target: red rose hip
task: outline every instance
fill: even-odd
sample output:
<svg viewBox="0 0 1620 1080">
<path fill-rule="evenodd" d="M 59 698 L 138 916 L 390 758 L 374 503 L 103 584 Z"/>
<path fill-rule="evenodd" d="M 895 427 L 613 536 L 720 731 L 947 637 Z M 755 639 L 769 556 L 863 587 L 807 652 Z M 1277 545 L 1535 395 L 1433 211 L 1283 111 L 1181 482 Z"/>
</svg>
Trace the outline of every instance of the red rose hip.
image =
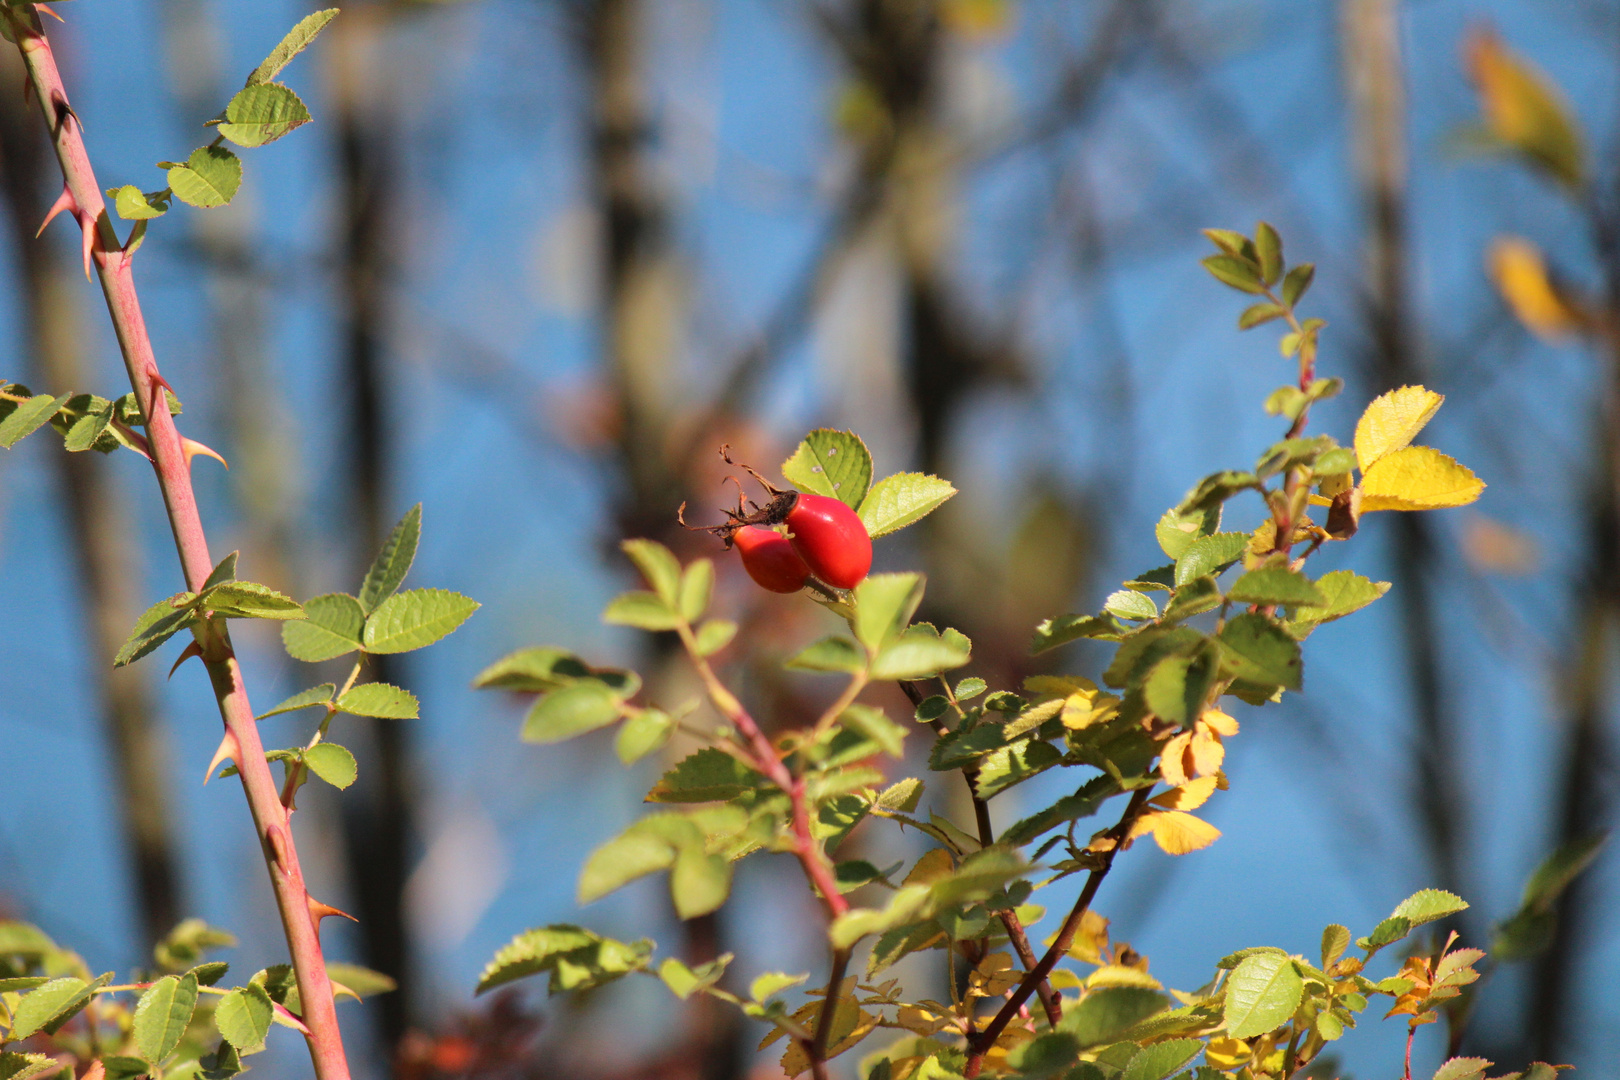
<svg viewBox="0 0 1620 1080">
<path fill-rule="evenodd" d="M 767 590 L 784 594 L 797 592 L 804 586 L 810 573 L 809 568 L 786 537 L 776 530 L 757 526 L 747 526 L 736 530 L 733 541 L 740 554 L 744 568 L 754 581 Z"/>
<path fill-rule="evenodd" d="M 800 492 L 784 520 L 792 533 L 792 546 L 815 576 L 828 584 L 841 589 L 851 589 L 866 577 L 871 567 L 873 552 L 870 536 L 855 511 L 838 499 L 816 494 Z"/>
</svg>

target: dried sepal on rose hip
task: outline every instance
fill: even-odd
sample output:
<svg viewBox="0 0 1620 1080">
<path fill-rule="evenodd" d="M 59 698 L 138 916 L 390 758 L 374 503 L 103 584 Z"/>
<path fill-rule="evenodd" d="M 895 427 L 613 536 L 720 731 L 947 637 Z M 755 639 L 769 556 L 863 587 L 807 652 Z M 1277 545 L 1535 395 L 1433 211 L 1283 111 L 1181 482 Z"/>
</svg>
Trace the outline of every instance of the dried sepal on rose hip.
<svg viewBox="0 0 1620 1080">
<path fill-rule="evenodd" d="M 723 510 L 730 520 L 721 526 L 689 527 L 719 535 L 728 547 L 737 546 L 750 576 L 763 587 L 780 592 L 792 592 L 803 586 L 807 578 L 801 576 L 792 588 L 782 587 L 794 578 L 795 568 L 785 555 L 794 553 L 808 574 L 837 589 L 851 589 L 868 575 L 872 561 L 872 541 L 855 510 L 839 500 L 827 496 L 776 487 L 751 467 L 742 465 L 765 488 L 771 499 L 762 506 L 740 496 L 737 510 Z M 736 464 L 729 456 L 727 446 L 720 449 L 727 464 Z M 684 503 L 678 515 L 684 524 Z M 786 526 L 786 537 L 775 527 Z"/>
</svg>

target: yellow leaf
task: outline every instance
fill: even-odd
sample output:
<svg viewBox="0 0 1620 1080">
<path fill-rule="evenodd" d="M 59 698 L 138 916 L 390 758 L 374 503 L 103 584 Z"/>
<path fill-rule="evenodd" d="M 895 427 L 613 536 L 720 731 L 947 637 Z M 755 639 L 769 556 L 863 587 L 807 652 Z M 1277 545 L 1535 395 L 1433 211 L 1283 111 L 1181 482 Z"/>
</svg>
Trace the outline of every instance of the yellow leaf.
<svg viewBox="0 0 1620 1080">
<path fill-rule="evenodd" d="M 1225 1036 L 1210 1039 L 1206 1047 L 1206 1058 L 1211 1066 L 1221 1070 L 1230 1070 L 1249 1062 L 1251 1055 L 1251 1049 L 1245 1041 Z"/>
<path fill-rule="evenodd" d="M 1222 833 L 1212 825 L 1187 813 L 1170 810 L 1155 810 L 1142 814 L 1132 827 L 1131 834 L 1133 838 L 1150 832 L 1162 850 L 1171 855 L 1181 855 L 1210 846 Z"/>
<path fill-rule="evenodd" d="M 1162 989 L 1162 984 L 1146 972 L 1137 968 L 1119 964 L 1107 964 L 1094 971 L 1086 980 L 1086 988 L 1091 989 L 1118 986 L 1138 987 L 1155 990 Z"/>
<path fill-rule="evenodd" d="M 1109 948 L 1108 920 L 1089 907 L 1082 915 L 1081 923 L 1068 950 L 1068 955 L 1077 960 L 1092 964 L 1103 964 L 1103 954 Z M 1049 946 L 1055 939 L 1055 934 L 1045 943 Z"/>
<path fill-rule="evenodd" d="M 1058 968 L 1052 971 L 1048 980 L 1052 987 L 1058 990 L 1082 988 L 1084 984 L 1077 974 L 1067 969 Z"/>
<path fill-rule="evenodd" d="M 1193 772 L 1200 777 L 1208 777 L 1219 770 L 1224 761 L 1225 749 L 1220 737 L 1207 727 L 1200 725 L 1192 738 L 1189 749 L 1189 756 L 1193 765 Z"/>
<path fill-rule="evenodd" d="M 1080 730 L 1111 719 L 1117 714 L 1120 698 L 1110 694 L 1093 691 L 1077 690 L 1064 701 L 1061 714 L 1061 721 L 1064 727 L 1071 730 Z"/>
<path fill-rule="evenodd" d="M 1187 774 L 1185 756 L 1194 732 L 1186 731 L 1175 736 L 1166 743 L 1161 752 L 1160 773 L 1165 782 L 1174 786 L 1186 783 L 1189 778 Z"/>
<path fill-rule="evenodd" d="M 1530 331 L 1545 340 L 1555 342 L 1566 338 L 1581 325 L 1580 315 L 1558 294 L 1547 273 L 1540 251 L 1531 242 L 1515 237 L 1501 237 L 1493 242 L 1488 259 L 1488 270 L 1500 293 L 1521 323 Z"/>
<path fill-rule="evenodd" d="M 860 1008 L 853 997 L 840 997 L 836 1003 L 832 1017 L 826 1057 L 830 1059 L 855 1046 L 875 1027 L 880 1017 Z M 809 1070 L 810 1063 L 801 1043 L 791 1039 L 781 1061 L 781 1067 L 790 1078 Z M 819 1020 L 822 1002 L 814 1000 L 794 1013 L 794 1018 L 811 1029 Z"/>
<path fill-rule="evenodd" d="M 899 1025 L 919 1035 L 931 1035 L 945 1025 L 946 1018 L 920 1006 L 914 1005 L 902 1005 L 898 1010 L 896 1021 Z"/>
<path fill-rule="evenodd" d="M 1354 443 L 1359 466 L 1364 476 L 1377 460 L 1408 445 L 1433 416 L 1443 401 L 1443 397 L 1421 386 L 1405 386 L 1381 395 L 1368 405 L 1356 425 Z"/>
<path fill-rule="evenodd" d="M 903 885 L 927 885 L 948 877 L 954 872 L 954 862 L 949 852 L 943 848 L 935 848 L 924 854 L 917 862 L 904 880 Z"/>
<path fill-rule="evenodd" d="M 1168 810 L 1194 810 L 1207 801 L 1217 787 L 1218 779 L 1215 775 L 1208 775 L 1199 779 L 1193 780 L 1154 797 L 1150 801 L 1154 806 Z"/>
<path fill-rule="evenodd" d="M 1504 46 L 1494 33 L 1484 30 L 1473 33 L 1467 45 L 1467 65 L 1480 96 L 1486 126 L 1492 138 L 1520 153 L 1570 187 L 1579 187 L 1583 183 L 1584 153 L 1581 134 L 1567 104 L 1557 87 L 1531 64 Z"/>
<path fill-rule="evenodd" d="M 1363 514 L 1380 510 L 1417 510 L 1461 506 L 1475 501 L 1486 486 L 1471 471 L 1447 455 L 1428 447 L 1418 446 L 1405 448 L 1383 456 L 1364 472 L 1361 487 L 1361 510 Z"/>
<path fill-rule="evenodd" d="M 1074 676 L 1036 675 L 1025 678 L 1022 685 L 1025 690 L 1038 694 L 1065 697 L 1078 691 L 1095 693 L 1099 690 L 1094 682 L 1083 677 Z"/>
<path fill-rule="evenodd" d="M 1200 720 L 1214 732 L 1225 737 L 1235 736 L 1239 730 L 1239 723 L 1232 717 L 1220 709 L 1208 709 L 1201 715 Z"/>
</svg>

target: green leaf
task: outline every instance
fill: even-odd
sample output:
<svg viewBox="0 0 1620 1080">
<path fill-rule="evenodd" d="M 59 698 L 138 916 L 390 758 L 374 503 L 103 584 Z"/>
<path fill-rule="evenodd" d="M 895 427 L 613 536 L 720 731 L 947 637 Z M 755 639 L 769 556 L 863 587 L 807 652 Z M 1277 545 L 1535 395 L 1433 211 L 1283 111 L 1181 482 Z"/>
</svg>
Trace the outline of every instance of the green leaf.
<svg viewBox="0 0 1620 1080">
<path fill-rule="evenodd" d="M 50 977 L 45 976 L 0 978 L 0 993 L 32 990 L 50 981 Z"/>
<path fill-rule="evenodd" d="M 1105 600 L 1104 611 L 1117 618 L 1131 620 L 1150 620 L 1158 617 L 1158 607 L 1152 598 L 1141 592 L 1127 589 L 1114 592 Z"/>
<path fill-rule="evenodd" d="M 1019 821 L 1002 831 L 999 843 L 1021 847 L 1054 828 L 1095 814 L 1103 802 L 1119 793 L 1119 789 L 1112 777 L 1101 775 L 1089 781 L 1073 794 L 1059 799 L 1049 807 Z"/>
<path fill-rule="evenodd" d="M 1522 907 L 1539 911 L 1548 910 L 1568 886 L 1585 870 L 1601 851 L 1610 835 L 1606 830 L 1575 838 L 1560 845 L 1537 868 L 1528 881 L 1523 894 Z"/>
<path fill-rule="evenodd" d="M 1254 304 L 1248 307 L 1240 314 L 1237 325 L 1240 330 L 1247 330 L 1285 316 L 1288 311 L 1284 306 L 1267 301 Z"/>
<path fill-rule="evenodd" d="M 1176 507 L 1165 512 L 1156 525 L 1155 535 L 1164 553 L 1172 559 L 1179 559 L 1198 538 L 1212 534 L 1218 528 L 1221 516 L 1221 505 L 1215 504 L 1183 513 Z"/>
<path fill-rule="evenodd" d="M 1157 1042 L 1144 1047 L 1132 1058 L 1121 1074 L 1120 1080 L 1160 1080 L 1176 1072 L 1204 1050 L 1204 1044 L 1200 1039 L 1184 1038 Z"/>
<path fill-rule="evenodd" d="M 1047 1080 L 1067 1072 L 1075 1063 L 1080 1047 L 1074 1036 L 1066 1032 L 1045 1032 L 1008 1053 L 1007 1062 L 1023 1080 Z"/>
<path fill-rule="evenodd" d="M 1302 684 L 1302 662 L 1299 643 L 1272 620 L 1258 613 L 1243 613 L 1229 620 L 1218 636 L 1222 649 L 1222 667 L 1225 672 L 1237 678 L 1261 684 L 1274 685 L 1298 691 Z"/>
<path fill-rule="evenodd" d="M 1308 289 L 1314 277 L 1315 264 L 1301 263 L 1290 269 L 1284 278 L 1281 294 L 1283 301 L 1291 308 L 1296 305 Z"/>
<path fill-rule="evenodd" d="M 709 989 L 719 981 L 733 957 L 729 952 L 713 960 L 693 968 L 672 957 L 665 959 L 656 971 L 658 975 L 678 998 L 685 1000 L 695 993 Z"/>
<path fill-rule="evenodd" d="M 228 204 L 239 189 L 242 177 L 242 165 L 236 155 L 224 147 L 206 146 L 193 150 L 185 164 L 174 165 L 167 170 L 167 182 L 177 198 L 191 206 L 202 208 L 212 208 Z"/>
<path fill-rule="evenodd" d="M 189 974 L 181 978 L 166 976 L 158 980 L 141 996 L 134 1012 L 132 1032 L 143 1056 L 153 1062 L 161 1061 L 177 1046 L 192 1018 L 198 995 L 198 983 L 195 977 Z"/>
<path fill-rule="evenodd" d="M 212 961 L 197 965 L 184 974 L 191 975 L 201 986 L 214 986 L 228 972 L 229 964 L 224 961 Z"/>
<path fill-rule="evenodd" d="M 629 972 L 645 968 L 652 954 L 652 942 L 644 940 L 632 944 L 605 938 L 573 925 L 558 924 L 524 931 L 497 952 L 480 977 L 476 993 L 481 994 L 493 988 L 530 975 L 550 972 L 550 991 L 583 989 L 604 984 Z"/>
<path fill-rule="evenodd" d="M 422 648 L 443 638 L 455 630 L 482 605 L 466 596 L 444 589 L 415 589 L 394 594 L 385 600 L 367 617 L 362 638 L 366 651 L 375 654 L 400 653 Z"/>
<path fill-rule="evenodd" d="M 918 473 L 898 473 L 877 481 L 860 504 L 857 512 L 869 535 L 874 539 L 902 529 L 926 516 L 956 494 L 957 489 L 948 482 L 931 475 Z"/>
<path fill-rule="evenodd" d="M 980 760 L 974 788 L 981 799 L 989 799 L 1061 762 L 1063 753 L 1050 744 L 1039 739 L 1025 739 L 992 751 Z"/>
<path fill-rule="evenodd" d="M 904 758 L 904 740 L 908 732 L 906 728 L 889 719 L 881 709 L 860 704 L 852 704 L 838 717 L 838 722 L 846 728 L 857 732 L 876 743 L 889 755 L 896 758 Z"/>
<path fill-rule="evenodd" d="M 318 704 L 324 704 L 330 701 L 337 687 L 331 683 L 324 683 L 287 698 L 275 707 L 255 718 L 261 720 L 271 716 L 295 711 Z"/>
<path fill-rule="evenodd" d="M 1216 574 L 1239 559 L 1248 545 L 1249 538 L 1246 533 L 1217 533 L 1196 539 L 1177 560 L 1174 578 L 1176 586 L 1182 586 L 1195 579 L 1210 574 Z"/>
<path fill-rule="evenodd" d="M 1229 255 L 1217 255 L 1204 258 L 1201 263 L 1209 273 L 1222 283 L 1240 291 L 1253 294 L 1263 293 L 1264 289 L 1257 267 L 1247 259 Z"/>
<path fill-rule="evenodd" d="M 1492 1063 L 1485 1058 L 1469 1058 L 1453 1057 L 1442 1064 L 1433 1075 L 1433 1080 L 1481 1080 L 1485 1071 Z"/>
<path fill-rule="evenodd" d="M 60 1062 L 54 1058 L 42 1054 L 11 1052 L 0 1052 L 0 1080 L 31 1080 L 51 1074 L 59 1074 L 63 1068 Z"/>
<path fill-rule="evenodd" d="M 1320 606 L 1327 599 L 1311 580 L 1304 575 L 1281 565 L 1273 565 L 1246 572 L 1235 581 L 1227 593 L 1228 597 L 1235 602 L 1277 606 L 1284 605 L 1293 606 L 1297 605 Z"/>
<path fill-rule="evenodd" d="M 786 661 L 785 666 L 791 669 L 830 672 L 845 672 L 852 673 L 864 670 L 867 665 L 867 655 L 855 642 L 843 637 L 833 636 L 819 640 L 802 650 Z"/>
<path fill-rule="evenodd" d="M 1323 597 L 1322 604 L 1298 608 L 1285 626 L 1296 637 L 1304 637 L 1319 624 L 1341 618 L 1367 606 L 1389 591 L 1390 582 L 1376 582 L 1348 570 L 1335 570 L 1324 575 L 1314 583 Z"/>
<path fill-rule="evenodd" d="M 263 986 L 251 983 L 234 989 L 221 998 L 214 1012 L 214 1022 L 220 1033 L 233 1047 L 245 1052 L 254 1052 L 262 1047 L 270 1025 L 274 1009 L 271 998 Z"/>
<path fill-rule="evenodd" d="M 1358 947 L 1371 951 L 1378 950 L 1404 938 L 1411 928 L 1411 921 L 1401 916 L 1392 916 L 1381 921 L 1368 936 L 1356 940 Z"/>
<path fill-rule="evenodd" d="M 362 648 L 362 635 L 366 620 L 366 613 L 356 598 L 345 594 L 324 594 L 312 598 L 303 605 L 306 619 L 284 623 L 281 632 L 284 648 L 291 657 L 304 662 L 315 663 L 335 658 Z"/>
<path fill-rule="evenodd" d="M 122 220 L 144 220 L 159 217 L 168 211 L 171 194 L 167 189 L 143 194 L 135 185 L 125 185 L 116 189 L 108 189 L 107 196 L 113 200 L 116 211 Z"/>
<path fill-rule="evenodd" d="M 168 599 L 159 601 L 142 614 L 113 661 L 114 668 L 125 666 L 145 656 L 178 632 L 189 627 L 198 617 L 192 604 L 196 595 L 189 593 L 180 593 Z M 184 606 L 175 607 L 177 601 Z"/>
<path fill-rule="evenodd" d="M 793 975 L 777 972 L 765 972 L 755 978 L 750 986 L 749 995 L 753 1001 L 762 1002 L 786 989 L 804 982 L 809 978 L 808 973 Z"/>
<path fill-rule="evenodd" d="M 706 854 L 701 847 L 689 846 L 678 850 L 670 876 L 670 890 L 677 915 L 684 920 L 713 912 L 723 905 L 729 893 L 732 871 L 731 861 L 721 855 Z"/>
<path fill-rule="evenodd" d="M 337 711 L 355 715 L 391 719 L 416 719 L 419 714 L 419 704 L 417 698 L 406 690 L 384 683 L 369 683 L 354 687 L 336 701 Z"/>
<path fill-rule="evenodd" d="M 630 626 L 649 631 L 665 631 L 675 629 L 681 620 L 672 602 L 666 601 L 655 592 L 637 590 L 621 594 L 612 600 L 603 612 L 602 619 L 609 624 Z"/>
<path fill-rule="evenodd" d="M 818 429 L 809 433 L 789 459 L 782 465 L 782 474 L 798 489 L 837 498 L 852 508 L 860 508 L 871 484 L 873 472 L 870 454 L 862 440 L 852 432 Z"/>
<path fill-rule="evenodd" d="M 1090 992 L 1076 1005 L 1065 1008 L 1058 1030 L 1074 1036 L 1083 1050 L 1114 1042 L 1119 1035 L 1134 1025 L 1167 1009 L 1169 1005 L 1168 997 L 1149 989 L 1138 987 L 1101 987 Z"/>
<path fill-rule="evenodd" d="M 1165 609 L 1161 621 L 1165 623 L 1176 623 L 1219 606 L 1224 601 L 1214 575 L 1204 575 L 1190 581 L 1179 587 Z"/>
<path fill-rule="evenodd" d="M 1338 476 L 1349 473 L 1357 467 L 1358 460 L 1353 449 L 1346 447 L 1336 447 L 1319 455 L 1311 466 L 1316 477 Z"/>
<path fill-rule="evenodd" d="M 352 753 L 340 745 L 328 742 L 321 742 L 307 749 L 303 755 L 304 764 L 316 775 L 329 784 L 340 789 L 345 789 L 353 783 L 357 776 L 357 763 Z"/>
<path fill-rule="evenodd" d="M 1265 1034 L 1288 1020 L 1299 1006 L 1303 992 L 1303 981 L 1289 956 L 1271 953 L 1249 956 L 1235 968 L 1228 980 L 1224 1010 L 1224 1024 L 1228 1037 L 1246 1039 Z"/>
<path fill-rule="evenodd" d="M 48 1026 L 53 1019 L 70 1010 L 76 1012 L 89 997 L 88 985 L 84 980 L 73 977 L 64 977 L 52 980 L 24 995 L 12 1012 L 12 1029 L 7 1038 L 18 1040 L 25 1039 Z"/>
<path fill-rule="evenodd" d="M 1324 971 L 1334 965 L 1343 955 L 1351 942 L 1351 934 L 1347 927 L 1337 924 L 1331 924 L 1323 930 L 1321 946 L 1321 965 Z"/>
<path fill-rule="evenodd" d="M 306 616 L 303 608 L 289 597 L 258 583 L 232 580 L 215 585 L 202 594 L 197 602 L 198 608 L 231 618 L 256 618 L 278 620 L 303 620 Z"/>
<path fill-rule="evenodd" d="M 923 576 L 916 573 L 873 574 L 855 586 L 854 597 L 856 611 L 852 626 L 857 640 L 875 654 L 884 642 L 906 626 L 921 600 L 923 592 Z"/>
<path fill-rule="evenodd" d="M 476 676 L 472 684 L 476 689 L 495 688 L 516 691 L 533 691 L 544 692 L 570 685 L 580 679 L 594 676 L 592 669 L 571 652 L 551 647 L 530 647 L 511 653 L 487 667 Z"/>
<path fill-rule="evenodd" d="M 621 697 L 605 684 L 591 680 L 583 680 L 545 695 L 534 703 L 525 718 L 520 737 L 526 742 L 545 744 L 563 741 L 614 723 L 622 713 Z"/>
<path fill-rule="evenodd" d="M 680 578 L 678 606 L 683 618 L 689 623 L 695 623 L 708 608 L 712 598 L 714 579 L 714 567 L 711 560 L 704 558 L 693 562 L 686 567 Z"/>
<path fill-rule="evenodd" d="M 1072 614 L 1047 620 L 1038 625 L 1032 644 L 1032 654 L 1038 654 L 1068 642 L 1085 638 L 1113 641 L 1119 641 L 1126 628 L 1112 619 L 1088 615 Z"/>
<path fill-rule="evenodd" d="M 675 729 L 675 721 L 668 714 L 656 709 L 645 709 L 628 718 L 619 731 L 615 741 L 615 752 L 622 763 L 628 765 L 659 749 L 668 742 Z"/>
<path fill-rule="evenodd" d="M 630 539 L 622 542 L 621 547 L 636 566 L 659 599 L 672 608 L 678 604 L 682 574 L 678 560 L 668 548 L 657 542 L 645 539 Z"/>
<path fill-rule="evenodd" d="M 1191 489 L 1175 509 L 1182 514 L 1189 514 L 1196 510 L 1217 506 L 1241 491 L 1257 488 L 1259 480 L 1253 473 L 1224 470 L 1207 476 Z"/>
<path fill-rule="evenodd" d="M 738 627 L 735 622 L 719 619 L 709 619 L 697 627 L 695 634 L 696 650 L 698 655 L 707 657 L 723 649 L 735 637 Z"/>
<path fill-rule="evenodd" d="M 248 77 L 246 85 L 250 86 L 271 81 L 297 55 L 310 44 L 330 20 L 337 15 L 339 9 L 333 8 L 315 12 L 301 19 L 268 56 Z"/>
<path fill-rule="evenodd" d="M 72 395 L 66 394 L 60 396 L 42 395 L 33 396 L 20 403 L 0 400 L 0 446 L 9 449 L 22 439 L 50 421 Z"/>
<path fill-rule="evenodd" d="M 379 553 L 367 571 L 358 596 L 360 607 L 368 615 L 381 603 L 396 592 L 406 576 L 414 560 L 420 537 L 422 503 L 416 503 L 399 521 L 383 544 Z"/>
<path fill-rule="evenodd" d="M 336 962 L 328 962 L 325 968 L 330 979 L 363 1000 L 372 997 L 397 990 L 398 983 L 391 977 L 360 965 Z"/>
<path fill-rule="evenodd" d="M 1205 643 L 1191 652 L 1168 656 L 1157 662 L 1149 672 L 1143 684 L 1144 697 L 1149 707 L 1162 719 L 1182 726 L 1202 714 L 1217 673 L 1217 652 Z"/>
<path fill-rule="evenodd" d="M 181 921 L 154 947 L 153 957 L 161 968 L 176 972 L 197 964 L 207 952 L 214 949 L 234 947 L 237 943 L 235 936 L 198 918 L 189 918 Z M 199 983 L 212 984 L 199 974 Z"/>
<path fill-rule="evenodd" d="M 253 148 L 273 142 L 311 120 L 310 113 L 294 91 L 279 83 L 263 82 L 248 85 L 234 95 L 225 110 L 225 121 L 218 125 L 218 133 L 239 146 Z"/>
<path fill-rule="evenodd" d="M 1392 912 L 1392 918 L 1404 918 L 1414 927 L 1459 913 L 1469 907 L 1468 903 L 1452 893 L 1435 889 L 1424 889 L 1407 898 Z"/>
<path fill-rule="evenodd" d="M 233 551 L 223 558 L 214 568 L 205 580 L 200 592 L 206 594 L 211 588 L 226 582 L 235 581 L 240 551 Z"/>
<path fill-rule="evenodd" d="M 674 864 L 677 848 L 665 838 L 638 822 L 623 833 L 597 848 L 586 861 L 579 878 L 576 898 L 579 904 L 588 904 L 643 876 L 667 869 Z M 701 835 L 697 839 L 701 848 Z"/>
<path fill-rule="evenodd" d="M 954 690 L 954 696 L 958 702 L 966 702 L 984 693 L 988 687 L 984 679 L 976 677 L 968 677 L 959 681 Z"/>
<path fill-rule="evenodd" d="M 884 645 L 873 660 L 870 673 L 873 680 L 916 679 L 933 677 L 943 671 L 960 667 L 970 662 L 971 654 L 965 638 L 958 635 L 941 635 L 929 624 L 915 624 L 907 628 L 896 638 Z"/>
<path fill-rule="evenodd" d="M 729 800 L 745 792 L 767 786 L 768 782 L 763 775 L 719 750 L 709 746 L 689 755 L 663 776 L 648 794 L 647 801 L 684 803 Z"/>
<path fill-rule="evenodd" d="M 1283 267 L 1282 242 L 1274 227 L 1263 221 L 1257 224 L 1254 240 L 1254 245 L 1263 281 L 1268 285 L 1274 284 L 1282 274 Z"/>
<path fill-rule="evenodd" d="M 92 411 L 86 412 L 71 422 L 64 438 L 64 448 L 70 452 L 81 452 L 94 449 L 107 453 L 116 449 L 119 444 L 118 438 L 108 433 L 107 429 L 113 417 L 113 404 L 102 399 L 104 403 Z M 77 401 L 91 395 L 80 395 L 69 400 L 51 422 L 59 428 Z"/>
</svg>

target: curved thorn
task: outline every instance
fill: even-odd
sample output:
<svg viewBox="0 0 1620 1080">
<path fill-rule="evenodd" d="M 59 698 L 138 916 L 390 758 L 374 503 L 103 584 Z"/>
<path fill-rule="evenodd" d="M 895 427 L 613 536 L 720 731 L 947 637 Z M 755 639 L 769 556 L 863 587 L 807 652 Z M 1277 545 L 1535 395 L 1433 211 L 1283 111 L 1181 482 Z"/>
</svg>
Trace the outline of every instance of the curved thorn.
<svg viewBox="0 0 1620 1080">
<path fill-rule="evenodd" d="M 212 777 L 215 769 L 223 760 L 230 759 L 240 770 L 240 749 L 234 733 L 227 729 L 221 742 L 207 768 L 204 781 L 204 787 Z"/>
<path fill-rule="evenodd" d="M 33 6 L 37 12 L 49 15 L 65 25 L 65 19 L 47 3 L 37 3 Z"/>
<path fill-rule="evenodd" d="M 211 457 L 229 469 L 228 462 L 218 453 L 204 444 L 190 438 L 182 436 L 182 449 L 188 469 L 194 457 L 199 454 Z"/>
<path fill-rule="evenodd" d="M 306 901 L 313 926 L 318 939 L 320 933 L 321 923 L 324 918 L 331 916 L 339 916 L 356 923 L 360 922 L 357 918 L 333 906 L 324 903 L 306 894 Z"/>
<path fill-rule="evenodd" d="M 40 236 L 52 220 L 59 214 L 65 210 L 72 210 L 77 217 L 78 211 L 77 205 L 68 186 L 64 183 L 62 191 L 47 213 L 42 223 L 36 233 L 36 239 Z"/>
<path fill-rule="evenodd" d="M 194 639 L 182 652 L 171 667 L 167 677 L 172 680 L 173 673 L 190 657 L 201 657 L 202 653 L 200 644 Z"/>
</svg>

